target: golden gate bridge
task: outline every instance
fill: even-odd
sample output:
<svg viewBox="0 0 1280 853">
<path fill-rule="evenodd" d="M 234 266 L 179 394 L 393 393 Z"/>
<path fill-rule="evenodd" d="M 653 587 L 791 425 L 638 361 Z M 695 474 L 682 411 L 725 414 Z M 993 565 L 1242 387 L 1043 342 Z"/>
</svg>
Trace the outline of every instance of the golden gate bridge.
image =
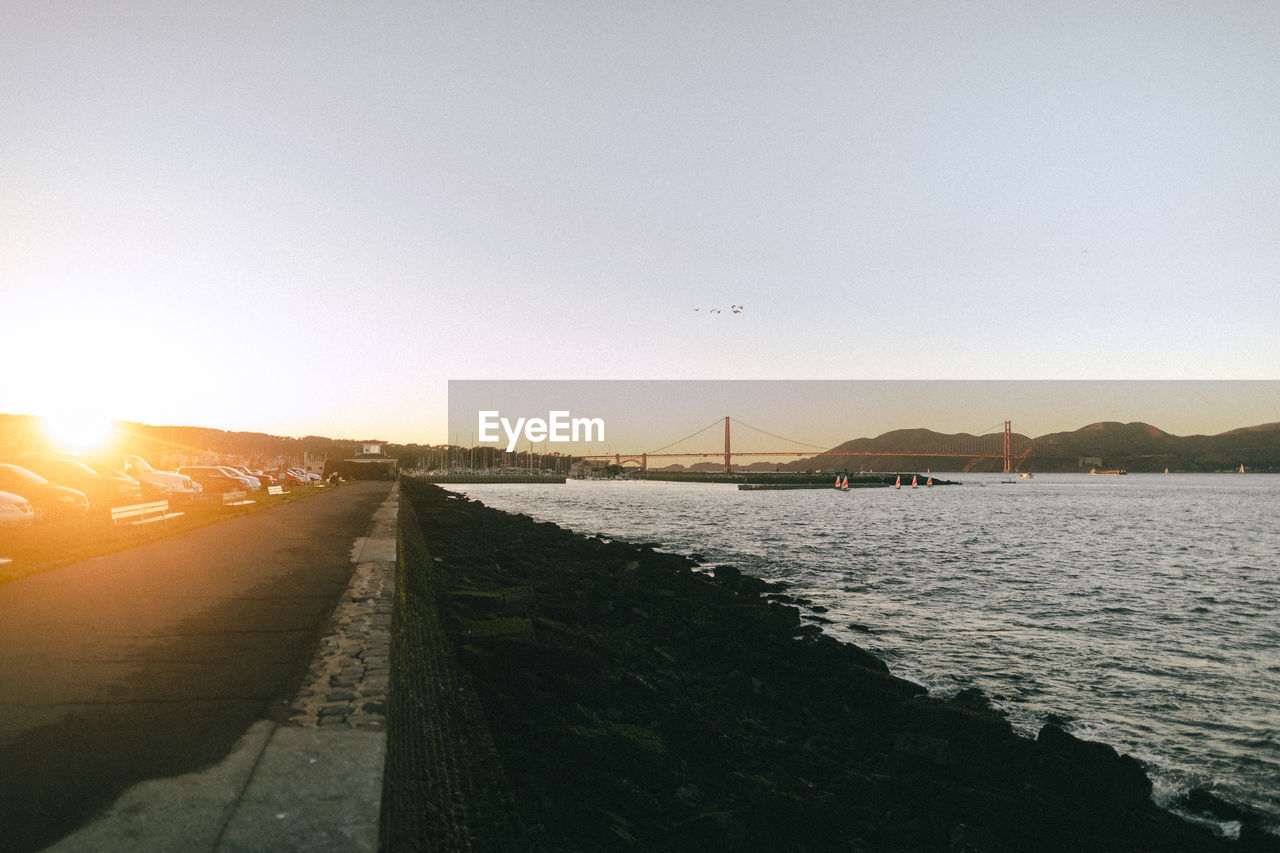
<svg viewBox="0 0 1280 853">
<path fill-rule="evenodd" d="M 836 450 L 776 435 L 742 422 L 730 416 L 725 416 L 691 434 L 654 451 L 589 455 L 574 454 L 575 458 L 610 461 L 619 466 L 635 464 L 647 471 L 650 460 L 685 458 L 722 458 L 724 473 L 732 472 L 734 457 L 829 457 L 833 456 L 862 457 L 1000 459 L 1005 473 L 1012 473 L 1024 462 L 1036 457 L 1036 443 L 1034 439 L 1013 433 L 1011 420 L 1004 420 L 1002 433 L 984 431 L 978 435 L 963 435 L 949 441 L 916 449 L 873 450 L 869 449 Z M 731 423 L 781 441 L 804 446 L 806 450 L 759 451 L 732 451 Z M 723 424 L 723 450 L 705 451 L 672 451 L 674 447 L 701 435 Z"/>
</svg>

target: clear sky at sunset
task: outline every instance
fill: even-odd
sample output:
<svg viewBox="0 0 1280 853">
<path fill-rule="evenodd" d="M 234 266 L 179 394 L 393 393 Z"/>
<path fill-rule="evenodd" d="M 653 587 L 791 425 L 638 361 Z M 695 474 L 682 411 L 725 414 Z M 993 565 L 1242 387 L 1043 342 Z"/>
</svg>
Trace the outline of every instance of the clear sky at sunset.
<svg viewBox="0 0 1280 853">
<path fill-rule="evenodd" d="M 6 2 L 0 5 L 0 305 L 6 366 L 0 373 L 0 413 L 80 412 L 137 421 L 408 442 L 445 441 L 448 379 L 1280 379 L 1280 5 L 1272 2 L 644 2 Z M 1066 423 L 1027 424 L 1049 432 L 1109 418 L 1088 410 Z M 1218 431 L 1185 415 L 1199 404 L 1184 398 L 1185 433 Z"/>
</svg>

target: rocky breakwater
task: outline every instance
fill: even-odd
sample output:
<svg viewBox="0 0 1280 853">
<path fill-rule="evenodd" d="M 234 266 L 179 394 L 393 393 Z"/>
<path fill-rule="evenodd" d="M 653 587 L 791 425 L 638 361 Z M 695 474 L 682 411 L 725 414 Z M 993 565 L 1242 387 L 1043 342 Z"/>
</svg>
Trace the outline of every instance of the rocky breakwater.
<svg viewBox="0 0 1280 853">
<path fill-rule="evenodd" d="M 799 609 L 767 598 L 779 588 L 725 566 L 705 574 L 686 558 L 644 546 L 579 535 L 520 516 L 495 511 L 437 487 L 406 481 L 403 490 L 420 523 L 427 550 L 405 573 L 429 575 L 435 613 L 469 690 L 474 690 L 499 761 L 492 785 L 509 791 L 515 810 L 512 849 L 616 850 L 748 849 L 830 851 L 1195 851 L 1276 849 L 1272 838 L 1246 826 L 1238 843 L 1154 806 L 1150 782 L 1136 760 L 1049 725 L 1034 740 L 1018 735 L 976 690 L 944 702 L 896 676 L 873 654 L 802 624 Z"/>
</svg>

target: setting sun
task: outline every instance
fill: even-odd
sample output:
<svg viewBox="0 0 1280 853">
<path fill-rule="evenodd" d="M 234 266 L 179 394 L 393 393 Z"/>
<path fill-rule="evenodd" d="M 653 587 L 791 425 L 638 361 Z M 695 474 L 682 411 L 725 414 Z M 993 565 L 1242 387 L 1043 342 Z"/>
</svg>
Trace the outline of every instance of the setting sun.
<svg viewBox="0 0 1280 853">
<path fill-rule="evenodd" d="M 111 439 L 115 431 L 115 423 L 104 416 L 78 411 L 68 411 L 44 416 L 45 430 L 49 438 L 62 449 L 71 450 L 84 450 L 101 448 Z"/>
</svg>

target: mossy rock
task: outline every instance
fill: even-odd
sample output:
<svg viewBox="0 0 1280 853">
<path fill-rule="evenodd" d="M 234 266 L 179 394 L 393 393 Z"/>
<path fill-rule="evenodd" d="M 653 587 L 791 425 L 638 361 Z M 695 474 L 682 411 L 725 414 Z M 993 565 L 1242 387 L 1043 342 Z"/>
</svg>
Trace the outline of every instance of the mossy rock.
<svg viewBox="0 0 1280 853">
<path fill-rule="evenodd" d="M 648 753 L 662 754 L 667 751 L 666 745 L 660 736 L 648 728 L 630 724 L 602 720 L 599 724 L 590 726 L 570 725 L 568 730 L 576 736 L 590 740 L 612 741 L 616 745 L 626 744 Z"/>
<path fill-rule="evenodd" d="M 464 622 L 463 635 L 472 639 L 520 636 L 533 636 L 533 626 L 530 619 L 519 617 L 499 617 L 488 619 Z"/>
<path fill-rule="evenodd" d="M 503 595 L 499 592 L 488 591 L 473 589 L 452 589 L 448 594 L 450 599 L 455 602 L 479 608 L 489 608 L 496 609 L 504 603 Z"/>
</svg>

